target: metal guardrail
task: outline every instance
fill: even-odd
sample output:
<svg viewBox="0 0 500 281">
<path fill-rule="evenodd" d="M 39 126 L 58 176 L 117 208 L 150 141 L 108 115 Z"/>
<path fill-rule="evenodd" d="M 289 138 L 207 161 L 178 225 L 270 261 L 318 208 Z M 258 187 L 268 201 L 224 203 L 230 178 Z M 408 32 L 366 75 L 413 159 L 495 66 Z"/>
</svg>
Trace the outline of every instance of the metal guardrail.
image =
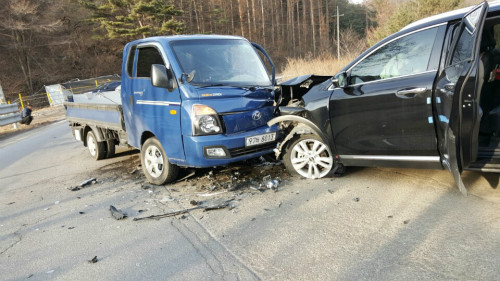
<svg viewBox="0 0 500 281">
<path fill-rule="evenodd" d="M 0 126 L 2 126 L 19 122 L 22 120 L 21 115 L 19 112 L 18 105 L 17 103 L 13 104 L 4 104 L 0 105 Z"/>
</svg>

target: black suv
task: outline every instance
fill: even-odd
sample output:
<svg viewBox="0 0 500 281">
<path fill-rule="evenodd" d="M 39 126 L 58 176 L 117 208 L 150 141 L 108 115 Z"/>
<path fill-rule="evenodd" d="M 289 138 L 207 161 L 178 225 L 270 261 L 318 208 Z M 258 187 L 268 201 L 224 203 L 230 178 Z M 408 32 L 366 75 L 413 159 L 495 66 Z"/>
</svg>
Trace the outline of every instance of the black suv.
<svg viewBox="0 0 500 281">
<path fill-rule="evenodd" d="M 281 84 L 280 116 L 270 121 L 269 125 L 279 123 L 288 134 L 275 151 L 282 156 L 286 167 L 292 172 L 308 178 L 318 178 L 334 173 L 342 173 L 345 166 L 379 166 L 421 168 L 445 168 L 451 171 L 461 191 L 466 192 L 460 176 L 463 169 L 500 173 L 500 72 L 496 75 L 500 57 L 495 35 L 500 36 L 500 3 L 490 4 L 484 2 L 475 7 L 449 12 L 418 21 L 409 25 L 370 48 L 332 77 L 315 76 L 311 75 L 298 77 Z"/>
</svg>

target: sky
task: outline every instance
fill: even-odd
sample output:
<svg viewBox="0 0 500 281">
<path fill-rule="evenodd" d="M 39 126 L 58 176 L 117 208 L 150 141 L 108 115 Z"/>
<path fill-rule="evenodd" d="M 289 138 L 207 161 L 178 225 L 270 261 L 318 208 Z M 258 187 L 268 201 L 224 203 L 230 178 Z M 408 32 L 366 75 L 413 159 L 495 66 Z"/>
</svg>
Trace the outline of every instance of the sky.
<svg viewBox="0 0 500 281">
<path fill-rule="evenodd" d="M 363 0 L 349 0 L 349 2 L 357 4 L 359 4 L 363 2 Z"/>
</svg>

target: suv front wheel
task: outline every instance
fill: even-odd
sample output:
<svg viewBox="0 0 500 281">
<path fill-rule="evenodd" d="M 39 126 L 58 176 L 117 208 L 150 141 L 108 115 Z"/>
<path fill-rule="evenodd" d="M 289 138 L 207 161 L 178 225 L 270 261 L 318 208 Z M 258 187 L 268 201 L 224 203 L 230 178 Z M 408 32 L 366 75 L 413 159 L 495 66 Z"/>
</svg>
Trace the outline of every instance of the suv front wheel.
<svg viewBox="0 0 500 281">
<path fill-rule="evenodd" d="M 283 158 L 284 164 L 288 171 L 293 174 L 297 174 L 306 178 L 315 179 L 321 178 L 328 175 L 334 165 L 334 159 L 328 146 L 319 136 L 312 134 L 307 134 L 303 135 L 300 135 L 291 140 L 287 146 Z"/>
</svg>

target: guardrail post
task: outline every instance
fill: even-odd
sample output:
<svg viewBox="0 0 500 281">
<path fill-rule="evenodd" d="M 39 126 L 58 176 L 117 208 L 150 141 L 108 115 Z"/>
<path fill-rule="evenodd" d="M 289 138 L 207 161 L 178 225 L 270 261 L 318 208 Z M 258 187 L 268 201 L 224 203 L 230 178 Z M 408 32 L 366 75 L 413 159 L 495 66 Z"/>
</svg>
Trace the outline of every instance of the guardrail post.
<svg viewBox="0 0 500 281">
<path fill-rule="evenodd" d="M 22 109 L 24 109 L 24 106 L 21 93 L 19 93 L 19 97 Z"/>
<path fill-rule="evenodd" d="M 50 106 L 53 106 L 53 103 L 51 98 L 49 94 L 50 93 L 46 93 L 47 97 L 49 101 Z"/>
</svg>

